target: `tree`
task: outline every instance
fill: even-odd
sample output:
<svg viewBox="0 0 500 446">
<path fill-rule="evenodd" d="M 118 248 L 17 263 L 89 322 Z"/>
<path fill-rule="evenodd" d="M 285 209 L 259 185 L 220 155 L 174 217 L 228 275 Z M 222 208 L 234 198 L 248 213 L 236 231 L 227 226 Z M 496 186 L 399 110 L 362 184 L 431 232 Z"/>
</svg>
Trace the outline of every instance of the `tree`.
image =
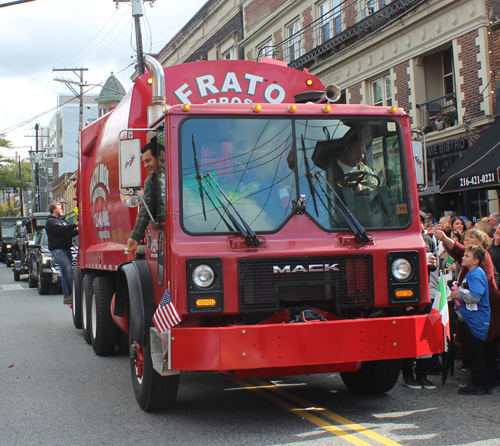
<svg viewBox="0 0 500 446">
<path fill-rule="evenodd" d="M 2 135 L 0 135 L 0 147 L 11 148 L 12 148 L 12 146 L 11 142 L 2 137 L 4 136 Z"/>
<path fill-rule="evenodd" d="M 33 188 L 31 163 L 24 161 L 19 163 L 12 159 L 1 154 L 0 155 L 0 192 L 9 191 L 12 199 L 14 195 Z M 0 147 L 4 147 L 10 149 L 12 148 L 11 142 L 0 136 Z M 10 202 L 7 207 L 10 207 Z"/>
</svg>

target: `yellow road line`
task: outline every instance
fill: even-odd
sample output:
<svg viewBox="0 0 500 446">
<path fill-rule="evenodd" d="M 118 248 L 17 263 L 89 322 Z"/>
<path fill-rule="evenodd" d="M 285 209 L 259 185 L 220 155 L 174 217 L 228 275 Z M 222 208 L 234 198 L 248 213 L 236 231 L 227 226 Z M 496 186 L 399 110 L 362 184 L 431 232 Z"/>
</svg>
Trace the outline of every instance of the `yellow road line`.
<svg viewBox="0 0 500 446">
<path fill-rule="evenodd" d="M 372 445 L 348 433 L 342 429 L 331 424 L 312 414 L 305 410 L 297 408 L 293 405 L 274 396 L 260 389 L 253 386 L 248 386 L 244 380 L 232 379 L 232 381 L 244 388 L 251 391 L 264 398 L 309 421 L 326 430 L 353 444 L 361 446 L 372 446 Z"/>
<path fill-rule="evenodd" d="M 315 404 L 290 393 L 285 391 L 277 386 L 272 386 L 266 381 L 259 379 L 251 379 L 251 381 L 260 386 L 264 386 L 268 389 L 290 400 L 299 404 L 303 407 L 315 407 L 315 410 L 319 411 L 322 415 L 339 423 L 361 434 L 386 446 L 403 446 L 398 443 L 370 430 L 363 426 L 349 420 L 339 415 L 333 413 L 323 408 L 319 408 L 314 405 Z"/>
</svg>

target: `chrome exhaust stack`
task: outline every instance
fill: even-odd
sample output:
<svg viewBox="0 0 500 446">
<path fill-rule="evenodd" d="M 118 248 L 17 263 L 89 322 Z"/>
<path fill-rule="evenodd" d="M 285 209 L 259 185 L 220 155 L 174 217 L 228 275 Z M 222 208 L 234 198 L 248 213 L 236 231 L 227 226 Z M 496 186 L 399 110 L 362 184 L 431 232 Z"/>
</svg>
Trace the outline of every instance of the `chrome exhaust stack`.
<svg viewBox="0 0 500 446">
<path fill-rule="evenodd" d="M 145 55 L 145 63 L 152 76 L 152 101 L 147 110 L 148 126 L 152 126 L 162 115 L 164 112 L 164 107 L 168 105 L 166 104 L 165 83 L 165 78 L 163 68 L 159 62 L 154 58 L 148 55 Z"/>
</svg>

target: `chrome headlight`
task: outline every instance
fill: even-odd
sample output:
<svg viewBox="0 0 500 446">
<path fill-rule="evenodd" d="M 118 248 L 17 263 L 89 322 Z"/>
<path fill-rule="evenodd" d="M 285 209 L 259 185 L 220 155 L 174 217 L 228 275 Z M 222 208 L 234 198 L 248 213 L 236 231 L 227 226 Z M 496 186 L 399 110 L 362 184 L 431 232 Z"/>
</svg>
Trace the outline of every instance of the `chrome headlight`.
<svg viewBox="0 0 500 446">
<path fill-rule="evenodd" d="M 197 266 L 192 273 L 192 278 L 195 285 L 201 288 L 206 288 L 212 285 L 214 281 L 215 276 L 214 271 L 210 266 L 206 264 L 202 264 Z"/>
<path fill-rule="evenodd" d="M 412 268 L 410 262 L 406 259 L 402 258 L 398 258 L 392 262 L 391 271 L 393 276 L 398 280 L 403 281 L 409 278 L 412 272 Z"/>
</svg>

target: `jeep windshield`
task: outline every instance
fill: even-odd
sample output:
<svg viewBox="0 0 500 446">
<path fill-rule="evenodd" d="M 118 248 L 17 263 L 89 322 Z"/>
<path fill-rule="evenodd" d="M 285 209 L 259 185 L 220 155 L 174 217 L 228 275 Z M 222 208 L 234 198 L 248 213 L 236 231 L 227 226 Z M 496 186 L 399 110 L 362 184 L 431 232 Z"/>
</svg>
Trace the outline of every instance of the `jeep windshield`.
<svg viewBox="0 0 500 446">
<path fill-rule="evenodd" d="M 240 233 L 211 189 L 200 179 L 210 173 L 242 217 L 256 233 L 276 232 L 297 210 L 304 195 L 305 213 L 326 231 L 349 231 L 349 225 L 333 200 L 342 200 L 357 221 L 367 230 L 403 227 L 409 222 L 406 176 L 400 126 L 395 120 L 376 118 L 336 117 L 303 119 L 215 117 L 188 118 L 181 124 L 181 168 L 182 224 L 187 233 L 203 234 L 210 233 Z"/>
</svg>

